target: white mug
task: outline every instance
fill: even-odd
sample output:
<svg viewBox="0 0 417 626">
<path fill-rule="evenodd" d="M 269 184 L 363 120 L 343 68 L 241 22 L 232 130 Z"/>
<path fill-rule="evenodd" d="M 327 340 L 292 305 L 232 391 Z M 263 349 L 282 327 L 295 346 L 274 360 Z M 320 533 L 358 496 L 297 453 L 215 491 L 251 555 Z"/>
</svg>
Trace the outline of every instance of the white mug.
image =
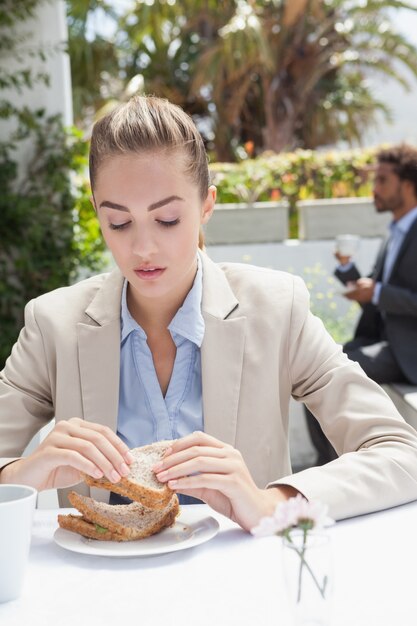
<svg viewBox="0 0 417 626">
<path fill-rule="evenodd" d="M 9 484 L 0 484 L 0 603 L 16 599 L 20 595 L 23 584 L 24 576 L 27 564 L 31 539 L 33 517 L 36 504 L 37 493 L 36 489 L 25 485 Z"/>
<path fill-rule="evenodd" d="M 350 234 L 343 234 L 337 236 L 335 242 L 335 247 L 336 251 L 342 256 L 353 256 L 357 252 L 359 245 L 360 240 L 359 236 Z"/>
</svg>

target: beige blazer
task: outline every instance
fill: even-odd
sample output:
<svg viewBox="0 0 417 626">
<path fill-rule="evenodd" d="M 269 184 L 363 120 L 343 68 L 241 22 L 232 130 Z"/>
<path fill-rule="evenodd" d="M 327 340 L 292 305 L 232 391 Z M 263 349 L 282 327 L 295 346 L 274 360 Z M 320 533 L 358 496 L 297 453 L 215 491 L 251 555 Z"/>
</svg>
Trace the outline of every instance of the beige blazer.
<svg viewBox="0 0 417 626">
<path fill-rule="evenodd" d="M 215 264 L 203 254 L 203 295 L 202 308 L 206 329 L 201 351 L 204 422 L 205 431 L 240 450 L 258 486 L 279 482 L 292 485 L 309 498 L 317 498 L 329 503 L 331 516 L 342 518 L 417 499 L 417 433 L 404 422 L 380 387 L 367 378 L 358 365 L 348 360 L 326 332 L 320 320 L 310 314 L 308 293 L 301 279 L 282 272 L 240 264 Z M 46 294 L 30 302 L 25 310 L 25 325 L 0 378 L 0 458 L 0 467 L 20 455 L 31 438 L 49 419 L 61 420 L 76 416 L 117 429 L 120 344 L 120 302 L 123 277 L 116 270 Z M 288 439 L 288 412 L 290 395 L 305 402 L 319 420 L 326 434 L 341 457 L 324 467 L 312 468 L 291 476 Z M 92 489 L 92 496 L 105 501 L 109 493 Z M 59 498 L 62 506 L 69 505 L 63 489 Z M 76 489 L 88 494 L 85 484 Z"/>
</svg>

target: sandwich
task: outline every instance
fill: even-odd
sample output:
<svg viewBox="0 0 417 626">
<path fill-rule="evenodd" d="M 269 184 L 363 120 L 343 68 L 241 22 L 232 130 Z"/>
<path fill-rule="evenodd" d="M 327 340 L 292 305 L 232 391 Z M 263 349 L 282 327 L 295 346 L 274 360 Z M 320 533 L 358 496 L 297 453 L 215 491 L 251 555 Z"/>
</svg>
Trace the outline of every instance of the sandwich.
<svg viewBox="0 0 417 626">
<path fill-rule="evenodd" d="M 84 481 L 89 485 L 108 490 L 130 498 L 132 503 L 124 505 L 109 505 L 71 491 L 68 497 L 71 503 L 82 515 L 58 515 L 58 522 L 60 527 L 80 534 L 89 538 L 107 541 L 127 541 L 145 538 L 173 525 L 179 512 L 179 503 L 176 494 L 166 485 L 157 480 L 152 468 L 164 455 L 171 443 L 170 441 L 163 441 L 130 450 L 135 460 L 130 465 L 130 472 L 117 483 L 111 483 L 106 478 L 96 479 L 83 474 Z"/>
<path fill-rule="evenodd" d="M 112 483 L 105 478 L 96 479 L 88 475 L 83 475 L 83 478 L 87 485 L 105 489 L 139 502 L 145 506 L 152 509 L 164 509 L 170 501 L 174 492 L 165 484 L 158 481 L 152 469 L 155 464 L 162 459 L 166 451 L 170 446 L 172 442 L 168 441 L 160 441 L 146 446 L 135 448 L 130 450 L 134 460 L 129 467 L 130 471 L 126 477 L 122 477 L 118 483 Z"/>
<path fill-rule="evenodd" d="M 165 528 L 173 525 L 179 512 L 178 498 L 175 494 L 165 509 L 150 509 L 137 502 L 125 505 L 112 505 L 96 501 L 90 497 L 84 496 L 71 490 L 68 497 L 73 506 L 80 511 L 81 515 L 58 515 L 58 522 L 60 527 L 77 533 L 88 538 L 104 541 L 128 541 L 142 539 L 157 533 Z"/>
</svg>

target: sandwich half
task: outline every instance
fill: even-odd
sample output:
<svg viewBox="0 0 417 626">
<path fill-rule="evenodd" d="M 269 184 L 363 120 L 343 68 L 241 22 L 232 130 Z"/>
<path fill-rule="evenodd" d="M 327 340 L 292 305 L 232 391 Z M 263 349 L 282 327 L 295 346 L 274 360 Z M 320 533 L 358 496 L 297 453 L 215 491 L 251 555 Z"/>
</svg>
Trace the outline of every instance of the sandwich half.
<svg viewBox="0 0 417 626">
<path fill-rule="evenodd" d="M 130 471 L 126 477 L 122 477 L 118 483 L 112 483 L 105 478 L 96 479 L 88 475 L 83 475 L 83 480 L 90 486 L 97 487 L 111 491 L 127 497 L 140 503 L 146 507 L 153 509 L 164 509 L 171 500 L 174 493 L 167 485 L 158 481 L 152 469 L 155 464 L 162 459 L 166 451 L 172 443 L 171 441 L 162 441 L 129 450 L 135 459 L 129 467 Z"/>
<path fill-rule="evenodd" d="M 58 515 L 58 522 L 60 527 L 80 534 L 84 537 L 107 541 L 128 541 L 142 539 L 157 533 L 165 528 L 173 525 L 179 512 L 178 497 L 174 494 L 164 509 L 150 509 L 137 502 L 126 505 L 111 505 L 96 501 L 90 497 L 84 496 L 72 491 L 68 497 L 72 505 L 80 511 L 81 515 Z"/>
</svg>

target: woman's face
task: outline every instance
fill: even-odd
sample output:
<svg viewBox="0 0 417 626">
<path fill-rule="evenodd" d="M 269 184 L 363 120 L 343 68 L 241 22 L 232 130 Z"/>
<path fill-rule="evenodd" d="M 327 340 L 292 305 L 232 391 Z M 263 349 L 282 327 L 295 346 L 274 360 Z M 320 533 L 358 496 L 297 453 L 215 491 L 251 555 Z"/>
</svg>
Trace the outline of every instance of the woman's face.
<svg viewBox="0 0 417 626">
<path fill-rule="evenodd" d="M 191 287 L 196 273 L 199 226 L 207 222 L 213 211 L 215 199 L 215 187 L 210 187 L 205 202 L 201 201 L 198 187 L 185 172 L 183 155 L 180 151 L 168 154 L 151 152 L 141 156 L 133 154 L 110 157 L 99 169 L 94 190 L 94 200 L 104 239 L 122 273 L 132 286 L 131 295 L 136 302 L 144 303 L 146 299 L 165 299 L 169 301 L 182 300 Z"/>
</svg>

